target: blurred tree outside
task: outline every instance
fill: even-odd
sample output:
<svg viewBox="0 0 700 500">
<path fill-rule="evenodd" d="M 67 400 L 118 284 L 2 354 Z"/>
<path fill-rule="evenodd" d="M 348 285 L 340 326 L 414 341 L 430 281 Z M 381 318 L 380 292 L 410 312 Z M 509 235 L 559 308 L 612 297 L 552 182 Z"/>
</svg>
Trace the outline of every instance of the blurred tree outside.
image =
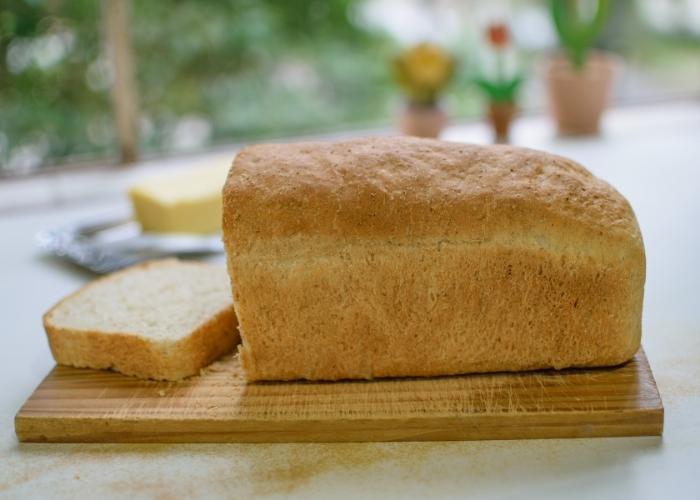
<svg viewBox="0 0 700 500">
<path fill-rule="evenodd" d="M 134 43 L 138 48 L 138 59 L 144 143 L 147 150 L 193 148 L 204 142 L 230 142 L 237 138 L 298 134 L 312 131 L 337 130 L 345 124 L 372 121 L 385 117 L 392 90 L 385 64 L 394 47 L 389 37 L 353 23 L 353 2 L 348 0 L 281 1 L 277 0 L 242 0 L 231 2 L 209 0 L 202 2 L 134 2 Z M 152 29 L 155 18 L 168 20 L 158 29 Z"/>
<path fill-rule="evenodd" d="M 146 153 L 199 149 L 213 143 L 228 143 L 255 137 L 339 130 L 344 124 L 373 122 L 386 115 L 392 90 L 385 63 L 394 46 L 388 36 L 353 22 L 353 3 L 349 0 L 229 0 L 133 1 L 132 5 L 132 34 L 137 67 L 142 151 Z M 97 0 L 8 0 L 0 4 L 0 174 L 23 174 L 45 164 L 59 163 L 64 159 L 116 156 L 116 141 L 109 93 L 113 72 L 103 50 L 100 4 Z"/>
<path fill-rule="evenodd" d="M 109 82 L 105 77 L 105 65 L 101 55 L 99 2 L 92 0 L 72 0 L 64 2 L 51 2 L 4 0 L 0 5 L 0 166 L 15 173 L 25 173 L 42 164 L 52 162 L 60 158 L 87 155 L 103 156 L 114 154 L 114 134 L 108 92 Z"/>
<path fill-rule="evenodd" d="M 480 117 L 483 104 L 471 81 L 478 60 L 483 28 L 492 20 L 505 20 L 512 25 L 520 63 L 528 75 L 521 104 L 524 109 L 541 109 L 543 102 L 537 63 L 556 44 L 544 0 L 504 0 L 500 2 L 473 0 L 226 0 L 132 1 L 131 24 L 139 99 L 141 152 L 147 155 L 202 150 L 215 145 L 258 139 L 389 125 L 400 98 L 391 78 L 388 62 L 402 46 L 426 40 L 440 42 L 458 58 L 456 77 L 446 94 L 446 107 L 454 117 Z M 114 159 L 118 156 L 110 94 L 113 72 L 104 50 L 101 3 L 97 0 L 2 0 L 0 7 L 0 175 L 22 175 L 43 167 L 84 159 Z M 616 90 L 616 101 L 635 101 L 700 92 L 700 29 L 690 24 L 700 16 L 700 0 L 616 0 L 599 46 L 619 53 L 625 57 L 625 68 Z"/>
</svg>

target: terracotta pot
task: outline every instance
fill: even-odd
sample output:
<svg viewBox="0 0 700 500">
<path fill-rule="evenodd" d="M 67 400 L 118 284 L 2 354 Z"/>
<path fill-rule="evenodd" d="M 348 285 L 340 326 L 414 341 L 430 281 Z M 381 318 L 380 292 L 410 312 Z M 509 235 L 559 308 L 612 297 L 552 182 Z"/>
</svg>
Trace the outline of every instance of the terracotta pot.
<svg viewBox="0 0 700 500">
<path fill-rule="evenodd" d="M 612 57 L 600 52 L 594 52 L 589 55 L 581 71 L 576 71 L 568 59 L 562 55 L 552 58 L 547 65 L 546 74 L 549 101 L 551 112 L 556 122 L 559 133 L 565 135 L 582 135 L 598 133 L 600 119 L 608 101 L 614 70 L 614 61 Z"/>
<path fill-rule="evenodd" d="M 513 102 L 490 102 L 488 112 L 488 117 L 494 132 L 494 142 L 500 143 L 504 143 L 508 142 L 511 123 L 516 113 L 517 108 Z"/>
<path fill-rule="evenodd" d="M 438 137 L 447 123 L 447 117 L 445 112 L 437 105 L 430 106 L 412 105 L 407 105 L 401 112 L 399 116 L 399 127 L 402 134 L 420 137 L 425 137 L 434 138 Z"/>
</svg>

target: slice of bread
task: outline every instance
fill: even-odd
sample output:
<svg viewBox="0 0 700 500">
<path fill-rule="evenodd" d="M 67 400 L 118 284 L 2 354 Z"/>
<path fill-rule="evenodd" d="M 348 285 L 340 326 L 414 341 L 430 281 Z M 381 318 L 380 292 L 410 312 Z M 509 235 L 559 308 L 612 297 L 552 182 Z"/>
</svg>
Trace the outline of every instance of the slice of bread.
<svg viewBox="0 0 700 500">
<path fill-rule="evenodd" d="M 239 339 L 226 268 L 202 263 L 190 263 L 170 259 L 136 265 L 92 282 L 61 301 L 46 313 L 43 319 L 51 350 L 57 363 L 72 366 L 115 370 L 128 375 L 159 380 L 176 380 L 198 373 L 202 368 L 222 355 L 233 350 Z"/>
</svg>

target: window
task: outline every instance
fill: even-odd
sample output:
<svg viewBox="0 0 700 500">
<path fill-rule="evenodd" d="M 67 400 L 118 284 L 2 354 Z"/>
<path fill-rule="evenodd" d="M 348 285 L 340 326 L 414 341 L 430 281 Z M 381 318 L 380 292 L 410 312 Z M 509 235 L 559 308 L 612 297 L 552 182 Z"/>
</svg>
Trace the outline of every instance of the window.
<svg viewBox="0 0 700 500">
<path fill-rule="evenodd" d="M 512 28 L 521 64 L 528 78 L 521 99 L 521 108 L 538 111 L 544 104 L 538 65 L 544 55 L 557 47 L 545 0 L 497 2 L 453 0 L 295 0 L 180 0 L 167 2 L 147 1 L 131 2 L 129 22 L 139 116 L 137 124 L 139 153 L 149 155 L 203 150 L 217 144 L 365 127 L 389 126 L 400 102 L 386 63 L 401 46 L 426 39 L 440 42 L 458 58 L 458 73 L 444 99 L 451 117 L 476 118 L 482 113 L 482 99 L 471 83 L 485 24 L 495 19 L 505 20 Z M 50 1 L 8 0 L 0 8 L 0 175 L 22 175 L 59 164 L 94 159 L 116 162 L 119 150 L 110 90 L 116 73 L 105 39 L 105 5 L 116 0 L 56 0 Z M 618 53 L 623 64 L 616 85 L 614 99 L 620 104 L 700 94 L 700 0 L 614 0 L 598 47 Z"/>
<path fill-rule="evenodd" d="M 64 161 L 115 155 L 116 147 L 109 96 L 109 67 L 102 54 L 100 39 L 100 18 L 99 3 L 92 0 L 74 0 L 63 2 L 35 2 L 12 0 L 3 2 L 0 8 L 0 173 L 22 175 L 42 166 Z"/>
</svg>

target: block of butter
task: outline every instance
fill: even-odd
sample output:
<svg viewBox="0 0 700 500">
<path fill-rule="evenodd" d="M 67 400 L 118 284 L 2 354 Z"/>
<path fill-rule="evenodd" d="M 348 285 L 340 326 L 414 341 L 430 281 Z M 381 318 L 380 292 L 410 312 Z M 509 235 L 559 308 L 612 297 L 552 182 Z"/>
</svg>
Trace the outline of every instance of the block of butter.
<svg viewBox="0 0 700 500">
<path fill-rule="evenodd" d="M 221 193 L 230 165 L 224 164 L 194 168 L 190 170 L 144 180 L 130 187 L 129 194 L 135 217 L 145 232 L 191 233 L 206 234 L 215 233 L 221 231 L 222 205 Z"/>
</svg>

